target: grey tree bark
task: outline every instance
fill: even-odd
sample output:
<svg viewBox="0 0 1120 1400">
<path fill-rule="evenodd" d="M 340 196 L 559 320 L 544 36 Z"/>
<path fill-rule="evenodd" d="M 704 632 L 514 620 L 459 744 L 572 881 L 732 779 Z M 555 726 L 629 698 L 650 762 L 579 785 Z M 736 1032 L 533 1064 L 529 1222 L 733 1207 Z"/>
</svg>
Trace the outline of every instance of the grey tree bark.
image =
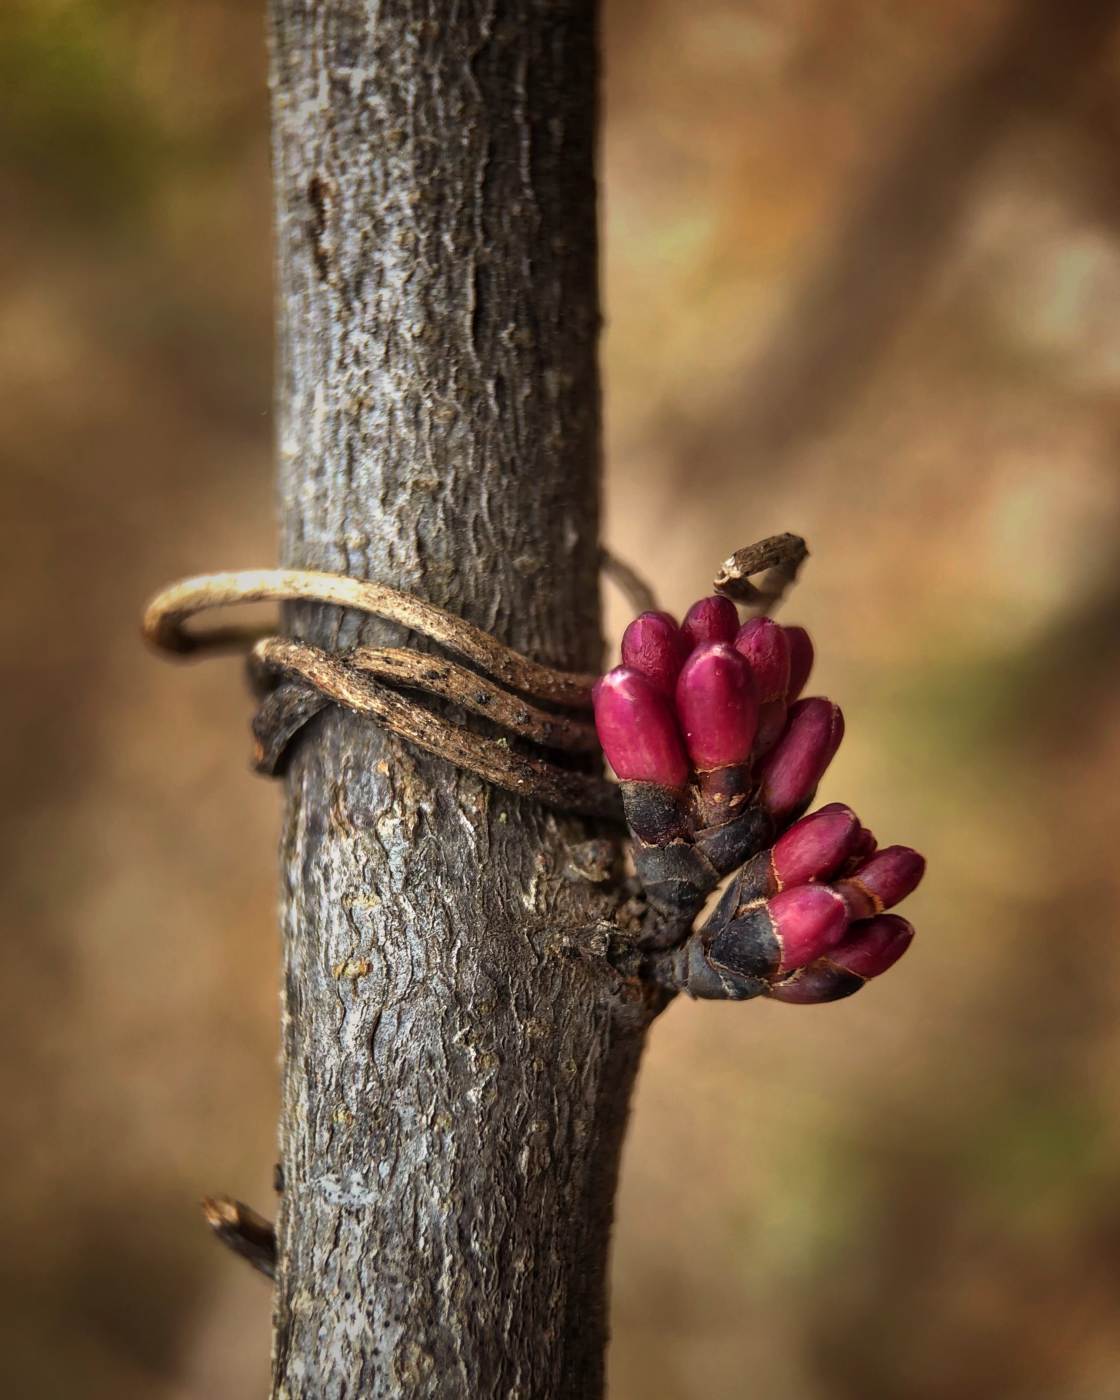
<svg viewBox="0 0 1120 1400">
<path fill-rule="evenodd" d="M 290 769 L 282 853 L 284 977 L 282 1164 L 273 1395 L 288 1397 L 459 1396 L 594 1397 L 602 1387 L 607 1253 L 618 1161 L 632 1082 L 653 1006 L 609 967 L 595 921 L 609 911 L 609 895 L 572 873 L 572 848 L 594 834 L 589 824 L 503 794 L 335 709 L 308 728 Z M 270 0 L 279 282 L 279 466 L 283 562 L 389 581 L 454 610 L 526 653 L 562 667 L 595 669 L 600 659 L 597 580 L 599 391 L 595 160 L 597 67 L 595 0 L 439 4 L 427 0 Z M 405 641 L 400 631 L 369 619 L 304 606 L 290 610 L 289 629 L 326 647 Z"/>
</svg>

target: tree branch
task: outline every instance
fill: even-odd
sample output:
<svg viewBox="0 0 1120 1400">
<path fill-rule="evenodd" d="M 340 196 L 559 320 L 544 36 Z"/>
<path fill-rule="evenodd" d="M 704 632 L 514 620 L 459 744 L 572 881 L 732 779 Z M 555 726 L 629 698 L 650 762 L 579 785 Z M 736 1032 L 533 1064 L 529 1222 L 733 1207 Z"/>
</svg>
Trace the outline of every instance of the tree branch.
<svg viewBox="0 0 1120 1400">
<path fill-rule="evenodd" d="M 332 704 L 292 744 L 284 838 L 284 1037 L 274 1394 L 286 1397 L 509 1395 L 590 1400 L 602 1390 L 608 1244 L 619 1153 L 644 1031 L 659 1006 L 612 967 L 606 941 L 580 932 L 613 921 L 618 891 L 572 873 L 601 831 L 591 823 L 499 791 Z M 594 156 L 597 105 L 596 6 L 588 0 L 510 0 L 500 7 L 271 0 L 280 313 L 279 456 L 283 564 L 402 589 L 580 682 L 550 696 L 577 706 L 601 660 L 598 615 L 598 326 Z M 287 608 L 287 631 L 326 654 L 405 645 L 427 650 L 433 629 L 302 602 Z M 487 674 L 542 701 L 544 690 L 488 663 Z"/>
</svg>

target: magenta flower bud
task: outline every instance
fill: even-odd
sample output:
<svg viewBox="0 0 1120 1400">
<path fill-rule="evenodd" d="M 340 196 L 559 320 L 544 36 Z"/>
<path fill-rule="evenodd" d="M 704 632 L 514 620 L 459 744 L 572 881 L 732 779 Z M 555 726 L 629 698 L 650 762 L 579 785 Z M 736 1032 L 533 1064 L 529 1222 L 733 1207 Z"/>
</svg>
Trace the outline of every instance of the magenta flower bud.
<svg viewBox="0 0 1120 1400">
<path fill-rule="evenodd" d="M 877 842 L 873 833 L 868 828 L 861 826 L 857 839 L 850 853 L 850 858 L 860 863 L 868 859 L 875 851 L 877 847 Z"/>
<path fill-rule="evenodd" d="M 783 630 L 788 642 L 790 658 L 790 670 L 787 700 L 791 705 L 800 696 L 806 685 L 813 666 L 814 658 L 813 644 L 807 631 L 799 626 L 784 626 Z"/>
<path fill-rule="evenodd" d="M 779 890 L 826 878 L 844 865 L 859 834 L 860 824 L 854 812 L 841 804 L 830 804 L 796 823 L 775 842 L 771 854 L 771 865 Z"/>
<path fill-rule="evenodd" d="M 592 692 L 596 727 L 605 755 L 620 779 L 654 783 L 671 787 L 682 787 L 688 780 L 688 765 L 670 701 L 643 675 L 630 667 L 617 667 L 598 680 Z"/>
<path fill-rule="evenodd" d="M 622 664 L 643 673 L 662 693 L 672 696 L 678 675 L 690 649 L 675 621 L 669 614 L 662 612 L 645 612 L 634 619 L 624 631 L 621 646 Z"/>
<path fill-rule="evenodd" d="M 754 758 L 760 759 L 770 752 L 784 733 L 788 720 L 788 711 L 786 703 L 784 699 L 760 704 L 759 717 L 754 748 Z"/>
<path fill-rule="evenodd" d="M 903 846 L 893 846 L 881 849 L 850 876 L 837 883 L 837 887 L 847 901 L 854 919 L 862 919 L 881 913 L 899 903 L 917 887 L 925 872 L 925 860 L 917 851 Z"/>
<path fill-rule="evenodd" d="M 848 922 L 847 906 L 834 889 L 825 885 L 802 885 L 779 893 L 765 901 L 755 900 L 741 909 L 729 909 L 726 896 L 700 933 L 705 963 L 709 968 L 738 982 L 743 988 L 754 987 L 753 995 L 766 989 L 770 981 L 820 959 L 843 938 Z"/>
<path fill-rule="evenodd" d="M 760 702 L 785 701 L 790 679 L 790 650 L 788 638 L 783 628 L 770 618 L 759 617 L 748 620 L 739 630 L 733 645 L 747 661 L 754 679 L 757 695 Z"/>
<path fill-rule="evenodd" d="M 802 885 L 782 892 L 768 901 L 767 907 L 781 946 L 780 962 L 776 971 L 780 973 L 803 967 L 819 958 L 843 939 L 849 921 L 848 910 L 842 898 L 826 885 Z"/>
<path fill-rule="evenodd" d="M 862 987 L 866 981 L 885 972 L 903 955 L 913 939 L 914 930 L 906 920 L 893 915 L 883 915 L 876 918 L 851 925 L 843 939 L 822 958 L 812 963 L 786 982 L 771 986 L 767 994 L 773 999 L 792 1004 L 819 1004 L 835 1001 L 851 995 Z"/>
<path fill-rule="evenodd" d="M 764 762 L 761 771 L 760 801 L 774 816 L 782 816 L 792 812 L 809 800 L 838 747 L 844 732 L 843 717 L 838 706 L 823 697 L 798 701 L 790 710 L 790 719 L 785 734 Z"/>
<path fill-rule="evenodd" d="M 696 602 L 689 609 L 682 623 L 681 630 L 690 649 L 706 643 L 720 642 L 732 644 L 739 629 L 738 613 L 733 601 L 720 595 L 712 595 Z"/>
<path fill-rule="evenodd" d="M 837 967 L 866 979 L 877 977 L 894 965 L 906 951 L 915 936 L 913 926 L 905 919 L 895 915 L 887 914 L 851 925 L 844 939 L 827 954 L 828 961 Z"/>
<path fill-rule="evenodd" d="M 848 875 L 854 872 L 874 853 L 877 844 L 873 832 L 859 823 L 858 829 L 848 850 L 843 864 L 838 871 L 838 876 Z M 831 803 L 819 809 L 815 816 L 827 812 L 847 812 L 852 810 L 842 803 Z"/>
<path fill-rule="evenodd" d="M 724 642 L 700 645 L 686 661 L 677 682 L 676 704 L 688 751 L 695 766 L 703 771 L 747 762 L 756 732 L 758 709 L 749 668 L 738 652 Z"/>
</svg>

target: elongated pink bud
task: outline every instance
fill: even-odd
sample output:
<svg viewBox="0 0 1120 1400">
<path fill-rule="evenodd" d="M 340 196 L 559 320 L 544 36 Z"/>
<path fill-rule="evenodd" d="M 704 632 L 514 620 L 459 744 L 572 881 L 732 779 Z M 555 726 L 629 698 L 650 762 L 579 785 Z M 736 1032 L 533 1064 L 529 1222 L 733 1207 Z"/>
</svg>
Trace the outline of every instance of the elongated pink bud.
<svg viewBox="0 0 1120 1400">
<path fill-rule="evenodd" d="M 828 953 L 827 959 L 837 967 L 866 979 L 877 977 L 894 965 L 906 951 L 915 936 L 913 926 L 905 919 L 895 915 L 887 914 L 851 925 L 842 942 Z"/>
<path fill-rule="evenodd" d="M 617 667 L 601 678 L 592 690 L 596 728 L 606 757 L 620 779 L 656 783 L 670 787 L 682 787 L 688 780 L 688 765 L 670 701 L 641 673 L 629 667 Z"/>
<path fill-rule="evenodd" d="M 848 924 L 848 912 L 844 901 L 830 887 L 821 885 L 802 885 L 779 893 L 767 902 L 768 911 L 781 944 L 781 957 L 777 972 L 782 973 L 803 967 L 819 958 L 842 939 Z"/>
<path fill-rule="evenodd" d="M 876 839 L 869 829 L 860 824 L 843 863 L 837 872 L 837 878 L 852 874 L 869 859 L 876 849 Z M 844 803 L 831 803 L 819 809 L 815 816 L 827 812 L 846 812 L 851 810 Z"/>
<path fill-rule="evenodd" d="M 678 675 L 690 648 L 671 615 L 663 612 L 645 612 L 634 619 L 627 627 L 622 637 L 621 652 L 623 664 L 642 672 L 662 693 L 672 696 Z"/>
<path fill-rule="evenodd" d="M 729 599 L 720 595 L 712 595 L 698 601 L 691 606 L 685 616 L 681 630 L 690 649 L 702 644 L 716 642 L 733 643 L 739 628 L 739 620 L 736 607 Z"/>
<path fill-rule="evenodd" d="M 899 903 L 918 886 L 925 872 L 925 860 L 918 852 L 910 848 L 898 845 L 881 849 L 851 875 L 837 883 L 837 888 L 847 901 L 854 919 L 862 919 L 881 913 Z"/>
<path fill-rule="evenodd" d="M 823 697 L 798 701 L 790 710 L 790 719 L 785 734 L 763 764 L 761 771 L 760 801 L 774 816 L 782 816 L 795 810 L 810 799 L 841 741 L 844 731 L 843 716 L 838 706 Z"/>
<path fill-rule="evenodd" d="M 877 842 L 873 833 L 867 828 L 861 825 L 858 837 L 850 854 L 851 859 L 861 862 L 867 860 L 875 851 L 877 847 Z"/>
<path fill-rule="evenodd" d="M 746 762 L 750 755 L 757 726 L 757 703 L 748 665 L 738 652 L 724 642 L 699 646 L 687 660 L 678 679 L 676 690 L 676 705 L 689 755 L 697 769 L 708 770 Z"/>
<path fill-rule="evenodd" d="M 812 670 L 814 659 L 814 647 L 808 632 L 800 626 L 784 626 L 783 630 L 788 642 L 790 657 L 790 672 L 787 700 L 791 705 L 802 693 Z"/>
<path fill-rule="evenodd" d="M 786 702 L 782 699 L 761 704 L 759 708 L 759 717 L 754 748 L 754 759 L 760 759 L 770 752 L 784 733 L 788 720 L 788 712 Z"/>
<path fill-rule="evenodd" d="M 785 630 L 770 618 L 759 617 L 751 619 L 740 628 L 735 639 L 735 648 L 748 661 L 760 703 L 785 700 L 789 686 L 790 672 L 790 648 Z"/>
<path fill-rule="evenodd" d="M 859 834 L 859 820 L 851 809 L 841 804 L 830 804 L 796 823 L 774 843 L 771 855 L 771 864 L 779 890 L 816 880 L 826 879 L 844 865 Z"/>
<path fill-rule="evenodd" d="M 824 956 L 807 966 L 788 981 L 771 986 L 767 993 L 772 999 L 799 1005 L 828 1003 L 850 996 L 864 986 L 866 981 L 887 971 L 906 951 L 913 939 L 914 929 L 905 919 L 889 914 L 850 925 L 843 939 Z"/>
</svg>

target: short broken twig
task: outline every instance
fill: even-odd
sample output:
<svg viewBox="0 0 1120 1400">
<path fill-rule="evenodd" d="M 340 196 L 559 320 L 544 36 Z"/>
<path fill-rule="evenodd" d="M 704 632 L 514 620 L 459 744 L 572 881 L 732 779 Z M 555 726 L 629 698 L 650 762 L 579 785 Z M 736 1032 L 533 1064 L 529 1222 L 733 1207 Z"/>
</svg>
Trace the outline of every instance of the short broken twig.
<svg viewBox="0 0 1120 1400">
<path fill-rule="evenodd" d="M 277 1253 L 274 1226 L 244 1203 L 227 1196 L 205 1197 L 201 1203 L 205 1218 L 218 1240 L 270 1279 L 275 1279 Z"/>
<path fill-rule="evenodd" d="M 804 539 L 789 533 L 770 537 L 737 551 L 723 562 L 714 579 L 714 588 L 734 601 L 752 607 L 763 616 L 769 614 L 796 580 L 797 573 L 809 553 Z M 750 581 L 755 574 L 762 576 L 757 586 Z"/>
</svg>

